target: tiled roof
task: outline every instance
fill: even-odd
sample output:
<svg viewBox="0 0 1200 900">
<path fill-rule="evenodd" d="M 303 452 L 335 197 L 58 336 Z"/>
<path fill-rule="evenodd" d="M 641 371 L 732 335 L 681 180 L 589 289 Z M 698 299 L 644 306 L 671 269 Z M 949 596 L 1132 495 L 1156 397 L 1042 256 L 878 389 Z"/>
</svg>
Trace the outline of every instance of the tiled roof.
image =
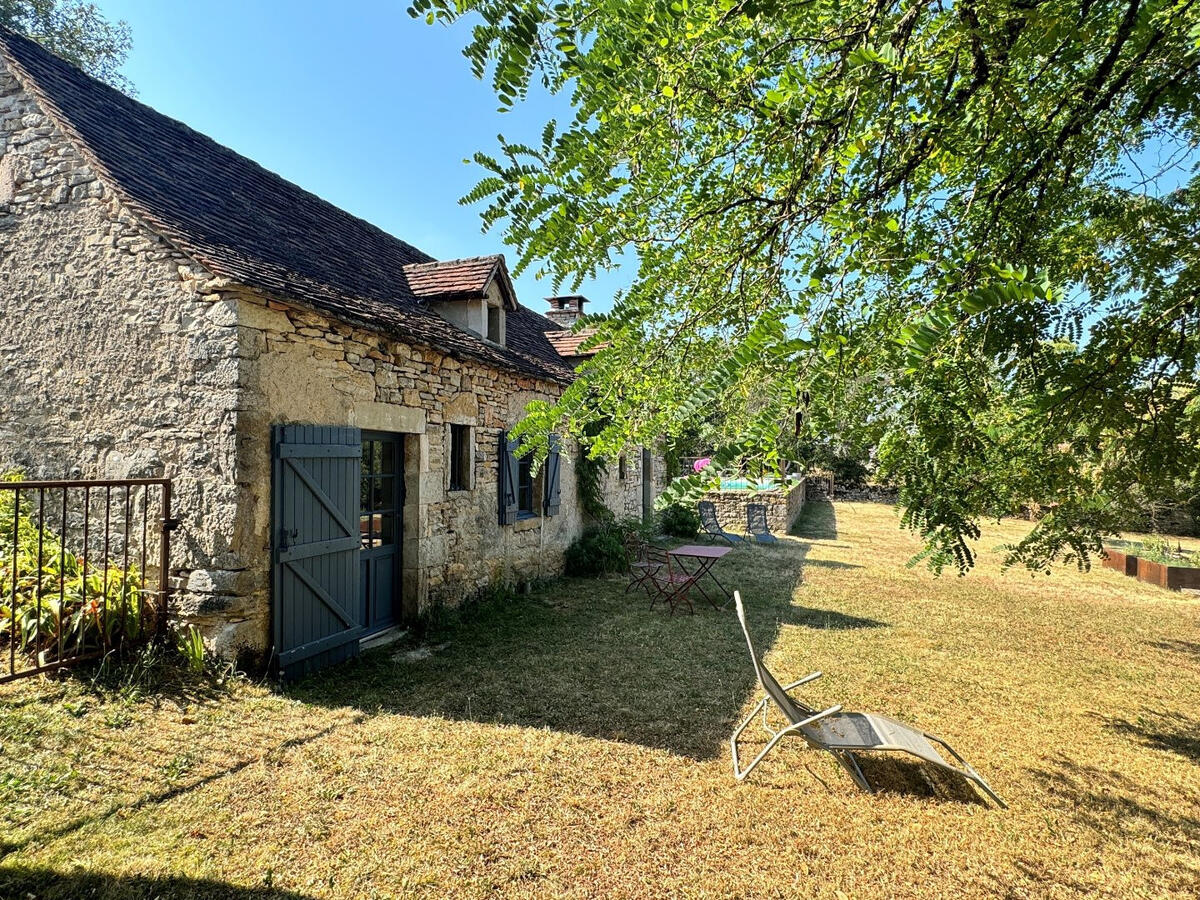
<svg viewBox="0 0 1200 900">
<path fill-rule="evenodd" d="M 207 137 L 96 80 L 27 39 L 0 26 L 0 54 L 13 73 L 133 211 L 160 234 L 214 273 L 244 286 L 312 308 L 348 322 L 457 355 L 473 357 L 493 366 L 561 382 L 572 378 L 571 368 L 558 360 L 551 361 L 549 342 L 522 341 L 526 349 L 495 347 L 436 315 L 410 289 L 405 267 L 434 261 L 433 257 L 304 190 Z"/>
<path fill-rule="evenodd" d="M 601 348 L 597 347 L 580 352 L 580 346 L 595 334 L 594 329 L 586 329 L 576 332 L 561 328 L 557 330 L 547 331 L 545 337 L 560 357 L 569 357 L 592 356 Z"/>
<path fill-rule="evenodd" d="M 546 317 L 522 306 L 508 312 L 506 319 L 506 337 L 509 347 L 534 357 L 549 366 L 571 368 L 569 361 L 564 360 L 553 344 L 552 336 L 560 333 L 561 327 Z"/>
<path fill-rule="evenodd" d="M 515 305 L 515 297 L 502 254 L 461 259 L 408 264 L 403 268 L 409 288 L 416 297 L 426 301 L 435 301 L 482 298 L 494 280 L 499 282 L 501 291 L 509 305 Z"/>
</svg>

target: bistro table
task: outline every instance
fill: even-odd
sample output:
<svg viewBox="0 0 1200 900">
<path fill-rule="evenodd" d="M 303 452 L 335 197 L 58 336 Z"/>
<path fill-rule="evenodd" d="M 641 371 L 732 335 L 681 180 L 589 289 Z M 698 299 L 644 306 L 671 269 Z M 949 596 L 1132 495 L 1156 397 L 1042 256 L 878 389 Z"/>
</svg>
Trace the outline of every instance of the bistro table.
<svg viewBox="0 0 1200 900">
<path fill-rule="evenodd" d="M 731 551 L 730 547 L 699 545 L 684 545 L 668 551 L 669 555 L 680 562 L 681 569 L 683 565 L 683 560 L 695 560 L 696 568 L 686 571 L 695 578 L 694 585 L 704 598 L 715 608 L 722 608 L 704 589 L 699 580 L 706 576 L 718 587 L 726 602 L 731 602 L 733 598 L 731 593 L 720 583 L 711 570 L 717 561 Z"/>
</svg>

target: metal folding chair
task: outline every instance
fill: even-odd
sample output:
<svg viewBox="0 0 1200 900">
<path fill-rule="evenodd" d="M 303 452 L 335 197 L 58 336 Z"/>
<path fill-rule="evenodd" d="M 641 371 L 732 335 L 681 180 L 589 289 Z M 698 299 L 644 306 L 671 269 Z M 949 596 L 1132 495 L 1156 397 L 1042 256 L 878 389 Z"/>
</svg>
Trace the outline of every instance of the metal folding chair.
<svg viewBox="0 0 1200 900">
<path fill-rule="evenodd" d="M 654 567 L 650 575 L 649 583 L 653 586 L 650 609 L 660 600 L 666 601 L 673 615 L 677 604 L 685 603 L 693 615 L 694 609 L 688 593 L 698 579 L 698 575 L 687 571 L 681 566 L 674 562 L 667 551 L 648 544 L 647 549 L 647 559 Z"/>
<path fill-rule="evenodd" d="M 629 560 L 628 571 L 629 582 L 625 591 L 626 595 L 635 589 L 643 589 L 653 596 L 652 574 L 659 567 L 659 563 L 650 561 L 648 554 L 649 544 L 636 533 L 631 533 L 626 536 L 624 543 L 626 552 Z"/>
<path fill-rule="evenodd" d="M 759 504 L 748 504 L 746 508 L 747 514 L 747 534 L 760 543 L 777 543 L 777 538 L 770 532 L 767 517 L 767 509 L 765 505 Z"/>
<path fill-rule="evenodd" d="M 860 754 L 874 752 L 904 752 L 967 779 L 1003 808 L 1007 806 L 980 775 L 944 740 L 900 721 L 875 714 L 844 712 L 839 704 L 817 711 L 789 695 L 793 690 L 821 677 L 822 672 L 814 672 L 786 686 L 781 686 L 761 662 L 754 648 L 748 629 L 740 592 L 734 591 L 734 599 L 737 613 L 764 696 L 734 731 L 730 741 L 735 779 L 742 781 L 785 736 L 798 735 L 812 748 L 829 752 L 860 788 L 872 794 L 875 789 L 863 772 L 856 757 Z M 752 720 L 761 713 L 763 728 L 770 737 L 767 744 L 747 766 L 742 767 L 739 750 L 739 739 Z M 768 722 L 768 710 L 772 705 L 789 721 L 785 728 L 776 730 Z M 942 746 L 962 767 L 952 765 L 943 758 L 934 744 Z"/>
<path fill-rule="evenodd" d="M 706 534 L 724 539 L 732 545 L 744 541 L 741 536 L 725 531 L 719 521 L 716 511 L 715 504 L 711 501 L 699 501 L 698 510 L 700 516 L 702 529 Z"/>
</svg>

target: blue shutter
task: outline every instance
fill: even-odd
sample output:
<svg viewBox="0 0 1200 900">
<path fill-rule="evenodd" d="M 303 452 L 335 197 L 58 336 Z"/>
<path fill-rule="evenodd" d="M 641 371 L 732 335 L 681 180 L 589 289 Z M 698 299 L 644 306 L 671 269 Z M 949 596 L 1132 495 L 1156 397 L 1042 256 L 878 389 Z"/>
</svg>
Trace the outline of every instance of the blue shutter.
<svg viewBox="0 0 1200 900">
<path fill-rule="evenodd" d="M 504 525 L 513 523 L 517 520 L 518 465 L 515 453 L 520 442 L 509 439 L 507 432 L 502 431 L 499 436 L 498 461 L 499 507 L 499 524 Z"/>
<path fill-rule="evenodd" d="M 274 648 L 283 677 L 291 679 L 358 654 L 358 641 L 364 631 L 359 602 L 359 497 L 361 434 L 358 428 L 287 425 L 273 428 L 272 541 Z"/>
<path fill-rule="evenodd" d="M 560 504 L 560 466 L 561 458 L 559 436 L 552 433 L 549 437 L 549 452 L 546 462 L 544 485 L 544 511 L 546 516 L 553 516 L 559 514 Z"/>
</svg>

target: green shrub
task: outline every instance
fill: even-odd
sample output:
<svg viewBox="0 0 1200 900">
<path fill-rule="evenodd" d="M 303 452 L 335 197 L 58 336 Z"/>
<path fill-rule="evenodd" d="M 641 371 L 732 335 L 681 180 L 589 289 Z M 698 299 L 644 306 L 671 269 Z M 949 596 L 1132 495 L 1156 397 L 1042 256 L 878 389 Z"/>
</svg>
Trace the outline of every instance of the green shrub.
<svg viewBox="0 0 1200 900">
<path fill-rule="evenodd" d="M 624 534 L 620 527 L 589 527 L 568 548 L 565 555 L 565 571 L 567 575 L 578 577 L 595 577 L 612 572 L 623 571 L 629 563 L 624 544 Z"/>
<path fill-rule="evenodd" d="M 696 536 L 700 528 L 700 520 L 698 514 L 693 508 L 678 503 L 665 508 L 660 515 L 660 523 L 663 533 L 685 539 L 690 539 Z"/>
<path fill-rule="evenodd" d="M 1150 536 L 1138 547 L 1129 550 L 1137 555 L 1145 559 L 1165 565 L 1187 567 L 1200 567 L 1200 553 L 1186 551 L 1177 543 L 1173 547 L 1170 540 L 1163 536 Z"/>
<path fill-rule="evenodd" d="M 82 559 L 47 526 L 40 533 L 32 503 L 22 496 L 19 510 L 15 508 L 13 491 L 0 493 L 0 642 L 6 642 L 15 631 L 17 650 L 34 658 L 73 654 L 119 645 L 127 638 L 139 637 L 154 626 L 141 591 L 142 576 L 136 564 L 125 568 L 90 559 L 85 579 Z M 20 480 L 20 473 L 5 473 L 0 477 L 7 481 Z"/>
</svg>

